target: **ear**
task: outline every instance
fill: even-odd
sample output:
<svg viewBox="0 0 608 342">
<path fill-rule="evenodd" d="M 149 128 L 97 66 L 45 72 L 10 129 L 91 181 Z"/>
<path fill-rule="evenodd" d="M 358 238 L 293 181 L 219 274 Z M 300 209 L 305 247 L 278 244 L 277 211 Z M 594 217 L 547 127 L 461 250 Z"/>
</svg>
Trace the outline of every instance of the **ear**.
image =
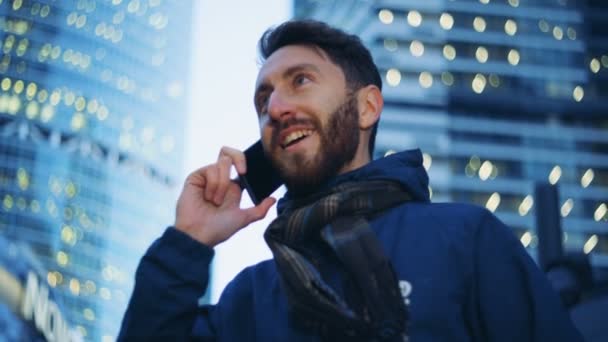
<svg viewBox="0 0 608 342">
<path fill-rule="evenodd" d="M 383 108 L 383 97 L 379 88 L 373 84 L 362 88 L 358 92 L 359 124 L 360 130 L 368 130 L 372 128 L 374 124 L 378 121 Z"/>
</svg>

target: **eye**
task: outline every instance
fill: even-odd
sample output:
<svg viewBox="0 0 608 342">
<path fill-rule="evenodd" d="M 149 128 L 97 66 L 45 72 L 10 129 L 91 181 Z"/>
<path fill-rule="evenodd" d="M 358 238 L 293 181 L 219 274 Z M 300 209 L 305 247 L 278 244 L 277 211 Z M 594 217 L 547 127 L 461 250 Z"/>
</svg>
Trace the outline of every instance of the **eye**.
<svg viewBox="0 0 608 342">
<path fill-rule="evenodd" d="M 300 86 L 306 84 L 311 81 L 310 77 L 305 74 L 299 74 L 294 77 L 294 83 L 296 86 Z"/>
<path fill-rule="evenodd" d="M 259 116 L 265 115 L 267 111 L 268 95 L 264 94 L 262 94 L 256 99 L 256 103 L 255 103 L 257 111 Z"/>
</svg>

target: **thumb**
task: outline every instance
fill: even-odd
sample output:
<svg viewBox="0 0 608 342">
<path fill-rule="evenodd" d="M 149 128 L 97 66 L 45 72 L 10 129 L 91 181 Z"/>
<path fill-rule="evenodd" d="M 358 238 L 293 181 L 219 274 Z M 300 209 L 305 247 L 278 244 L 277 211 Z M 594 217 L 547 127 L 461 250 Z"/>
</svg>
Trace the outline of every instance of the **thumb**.
<svg viewBox="0 0 608 342">
<path fill-rule="evenodd" d="M 249 208 L 244 210 L 244 217 L 246 221 L 245 224 L 246 225 L 252 222 L 257 221 L 264 218 L 267 214 L 269 210 L 274 204 L 276 201 L 276 199 L 272 197 L 269 197 L 264 199 L 261 203 L 254 207 Z"/>
</svg>

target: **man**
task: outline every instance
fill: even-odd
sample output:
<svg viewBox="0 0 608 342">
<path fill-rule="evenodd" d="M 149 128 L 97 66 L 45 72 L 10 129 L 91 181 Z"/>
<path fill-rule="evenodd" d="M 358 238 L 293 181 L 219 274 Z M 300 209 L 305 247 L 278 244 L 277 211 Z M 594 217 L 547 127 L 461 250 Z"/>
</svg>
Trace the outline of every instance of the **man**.
<svg viewBox="0 0 608 342">
<path fill-rule="evenodd" d="M 419 151 L 408 151 L 371 161 L 376 128 L 383 105 L 380 75 L 369 53 L 358 38 L 318 22 L 293 20 L 265 33 L 259 42 L 262 59 L 254 97 L 265 152 L 284 178 L 288 191 L 278 204 L 278 216 L 264 234 L 275 258 L 243 270 L 227 287 L 216 305 L 199 305 L 198 300 L 205 291 L 214 247 L 253 221 L 263 218 L 275 201 L 269 197 L 253 208 L 240 209 L 241 188 L 229 178 L 231 165 L 241 174 L 247 173 L 243 152 L 223 147 L 217 162 L 195 171 L 187 179 L 177 204 L 175 224 L 147 250 L 137 271 L 135 289 L 125 315 L 119 340 L 307 341 L 576 341 L 581 340 L 551 287 L 510 230 L 485 209 L 463 204 L 430 204 L 428 182 Z"/>
</svg>

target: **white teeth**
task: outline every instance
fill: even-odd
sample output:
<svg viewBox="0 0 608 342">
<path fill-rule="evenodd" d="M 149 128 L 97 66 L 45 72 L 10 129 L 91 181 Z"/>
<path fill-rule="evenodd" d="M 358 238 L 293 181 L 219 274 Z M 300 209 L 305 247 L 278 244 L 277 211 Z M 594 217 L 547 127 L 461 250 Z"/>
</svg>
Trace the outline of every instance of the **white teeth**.
<svg viewBox="0 0 608 342">
<path fill-rule="evenodd" d="M 285 146 L 297 139 L 312 134 L 312 130 L 302 130 L 300 131 L 296 131 L 291 133 L 287 136 L 285 138 L 282 144 L 284 146 Z"/>
</svg>

